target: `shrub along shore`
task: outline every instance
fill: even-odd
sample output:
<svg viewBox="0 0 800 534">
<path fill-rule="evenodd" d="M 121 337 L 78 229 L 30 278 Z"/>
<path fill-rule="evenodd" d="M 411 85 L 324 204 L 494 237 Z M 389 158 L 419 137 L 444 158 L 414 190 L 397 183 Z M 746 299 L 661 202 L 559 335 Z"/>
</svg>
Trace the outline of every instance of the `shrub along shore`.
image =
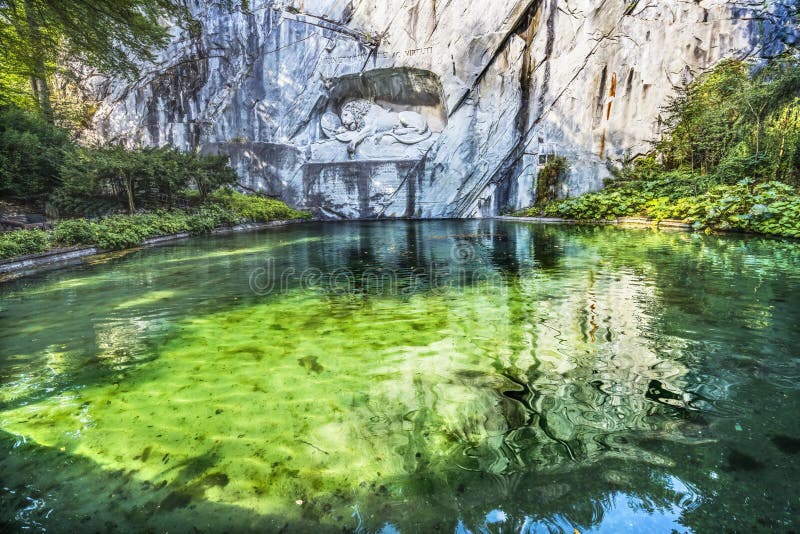
<svg viewBox="0 0 800 534">
<path fill-rule="evenodd" d="M 665 178 L 657 181 L 610 186 L 601 191 L 570 199 L 554 201 L 513 213 L 516 217 L 557 217 L 589 222 L 611 220 L 621 217 L 645 217 L 657 222 L 668 219 L 678 220 L 692 225 L 695 230 L 716 231 L 737 231 L 783 237 L 800 238 L 800 196 L 796 188 L 781 182 L 773 181 L 761 183 L 745 180 L 733 185 L 718 185 L 698 194 L 686 194 L 678 180 Z"/>
<path fill-rule="evenodd" d="M 79 146 L 65 129 L 47 122 L 33 113 L 11 107 L 0 107 L 0 198 L 29 206 L 37 212 L 46 212 L 59 221 L 48 231 L 36 229 L 18 230 L 0 234 L 0 260 L 75 246 L 92 246 L 106 250 L 117 250 L 139 246 L 147 239 L 183 233 L 206 234 L 217 228 L 246 223 L 262 223 L 281 220 L 310 218 L 310 214 L 293 209 L 281 201 L 257 195 L 244 194 L 231 189 L 238 179 L 226 155 L 205 155 L 168 148 L 149 148 L 129 149 L 114 145 L 89 147 Z"/>
<path fill-rule="evenodd" d="M 562 157 L 552 157 L 539 172 L 535 206 L 511 214 L 518 216 L 567 218 L 585 221 L 606 220 L 629 216 L 641 216 L 656 220 L 677 219 L 693 225 L 696 230 L 740 231 L 800 239 L 800 60 L 790 54 L 762 63 L 728 60 L 699 77 L 680 92 L 664 110 L 663 118 L 666 134 L 654 143 L 652 155 L 611 169 L 612 176 L 601 191 L 574 198 L 556 199 L 556 192 L 569 171 L 569 163 Z"/>
<path fill-rule="evenodd" d="M 83 146 L 75 141 L 78 132 L 62 121 L 57 124 L 39 114 L 13 106 L 0 104 L 0 199 L 25 206 L 37 213 L 45 213 L 58 221 L 50 231 L 31 229 L 0 234 L 0 260 L 74 246 L 93 246 L 106 250 L 117 250 L 139 246 L 147 239 L 180 233 L 205 234 L 216 228 L 246 223 L 260 223 L 278 220 L 309 218 L 309 214 L 300 212 L 275 199 L 256 195 L 246 195 L 233 190 L 238 178 L 226 155 L 205 154 L 166 147 L 154 148 L 127 148 L 119 145 Z"/>
<path fill-rule="evenodd" d="M 106 250 L 118 250 L 140 246 L 146 239 L 183 233 L 195 235 L 206 234 L 217 228 L 247 223 L 261 223 L 279 220 L 308 219 L 311 214 L 293 209 L 279 200 L 253 195 L 247 195 L 226 189 L 222 189 L 209 195 L 206 201 L 191 209 L 158 210 L 131 214 L 117 214 L 95 219 L 69 219 L 58 222 L 49 232 L 37 229 L 11 231 L 0 235 L 0 259 L 35 254 L 77 245 L 94 246 Z"/>
</svg>

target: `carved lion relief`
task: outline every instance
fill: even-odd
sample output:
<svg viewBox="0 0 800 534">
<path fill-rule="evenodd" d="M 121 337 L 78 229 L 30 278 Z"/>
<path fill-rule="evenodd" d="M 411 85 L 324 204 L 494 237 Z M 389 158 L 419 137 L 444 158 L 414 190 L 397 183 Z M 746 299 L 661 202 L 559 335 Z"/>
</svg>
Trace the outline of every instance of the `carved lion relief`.
<svg viewBox="0 0 800 534">
<path fill-rule="evenodd" d="M 421 114 L 413 111 L 393 112 L 365 99 L 350 100 L 341 107 L 340 115 L 330 112 L 325 113 L 321 118 L 321 127 L 326 137 L 348 144 L 348 153 L 352 159 L 355 154 L 357 148 L 366 138 L 371 138 L 375 144 L 379 144 L 387 137 L 397 142 L 408 145 L 416 144 L 426 140 L 431 137 L 432 133 L 426 120 Z"/>
</svg>

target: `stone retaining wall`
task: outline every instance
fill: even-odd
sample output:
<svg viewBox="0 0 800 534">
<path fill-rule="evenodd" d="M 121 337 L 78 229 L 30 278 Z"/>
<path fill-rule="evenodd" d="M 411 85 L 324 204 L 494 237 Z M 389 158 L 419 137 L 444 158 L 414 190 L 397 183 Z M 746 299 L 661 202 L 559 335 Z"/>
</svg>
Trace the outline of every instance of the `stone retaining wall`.
<svg viewBox="0 0 800 534">
<path fill-rule="evenodd" d="M 113 251 L 91 247 L 82 247 L 78 246 L 35 254 L 0 260 L 0 282 L 28 275 L 44 270 L 83 263 L 89 258 L 112 252 L 126 252 L 124 251 Z M 212 231 L 210 235 L 223 235 L 240 232 L 261 230 L 305 221 L 299 219 L 237 225 L 232 227 L 218 228 Z M 190 233 L 179 233 L 174 235 L 161 236 L 145 240 L 140 247 L 125 249 L 132 252 L 141 248 L 156 246 L 191 237 Z"/>
</svg>

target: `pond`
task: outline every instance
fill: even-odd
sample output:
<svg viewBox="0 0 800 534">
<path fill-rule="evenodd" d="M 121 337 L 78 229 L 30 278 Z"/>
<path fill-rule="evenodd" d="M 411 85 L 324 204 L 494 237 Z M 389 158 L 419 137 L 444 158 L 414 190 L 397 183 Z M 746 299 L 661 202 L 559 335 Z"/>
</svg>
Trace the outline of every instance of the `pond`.
<svg viewBox="0 0 800 534">
<path fill-rule="evenodd" d="M 88 265 L 36 275 L 0 285 L 0 526 L 1 530 L 104 531 L 425 532 L 623 532 L 788 531 L 800 527 L 800 243 L 604 227 L 546 226 L 492 220 L 312 223 L 226 237 L 193 238 L 173 245 L 106 257 Z"/>
</svg>

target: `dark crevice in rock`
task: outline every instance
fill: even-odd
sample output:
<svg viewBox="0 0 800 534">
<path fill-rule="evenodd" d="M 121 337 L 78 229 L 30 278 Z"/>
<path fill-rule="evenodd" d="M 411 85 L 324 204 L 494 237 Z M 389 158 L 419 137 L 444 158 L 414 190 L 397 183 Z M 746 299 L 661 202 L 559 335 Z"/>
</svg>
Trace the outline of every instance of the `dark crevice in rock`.
<svg viewBox="0 0 800 534">
<path fill-rule="evenodd" d="M 530 116 L 533 85 L 534 61 L 532 57 L 532 43 L 538 29 L 540 10 L 531 8 L 527 11 L 527 16 L 518 29 L 516 34 L 525 41 L 519 78 L 520 88 L 520 102 L 515 121 L 515 127 L 517 143 L 521 143 L 527 132 Z M 505 180 L 499 183 L 495 196 L 495 202 L 494 211 L 499 211 L 517 195 L 517 181 Z M 546 54 L 549 56 L 553 49 L 554 35 L 553 21 L 555 10 L 551 4 L 552 13 L 547 22 Z M 506 172 L 509 175 L 517 176 L 522 170 L 522 159 L 518 158 L 513 164 L 513 168 Z M 549 82 L 549 63 L 545 75 L 545 83 Z M 547 88 L 543 88 L 539 95 L 542 99 Z"/>
<path fill-rule="evenodd" d="M 605 92 L 608 74 L 608 66 L 604 65 L 600 76 L 598 92 L 595 101 L 595 107 L 594 126 L 596 126 L 600 121 L 602 117 L 603 107 L 605 100 Z"/>
<path fill-rule="evenodd" d="M 530 12 L 537 12 L 543 0 L 531 0 L 521 12 L 509 32 L 505 36 L 494 51 L 490 59 L 478 75 L 474 79 L 471 86 L 462 96 L 450 111 L 448 115 L 452 116 L 461 107 L 470 95 L 472 95 L 500 56 L 507 51 L 509 45 L 512 39 L 517 36 L 520 29 L 528 19 Z"/>
<path fill-rule="evenodd" d="M 537 128 L 547 114 L 569 89 L 572 84 L 586 68 L 590 60 L 601 46 L 616 32 L 624 16 L 615 22 L 613 27 L 600 38 L 584 59 L 583 63 L 576 69 L 572 77 L 553 98 L 548 105 L 544 105 L 540 107 L 538 116 L 532 121 L 525 135 L 500 161 L 494 172 L 486 173 L 470 191 L 455 202 L 449 213 L 452 217 L 462 217 L 470 215 L 469 211 L 482 193 L 490 184 L 497 184 L 502 189 L 503 182 L 514 176 L 513 172 L 524 154 L 534 129 Z M 465 179 L 465 184 L 472 180 L 472 174 Z M 554 5 L 551 9 L 555 9 L 556 0 L 552 0 Z M 497 207 L 502 208 L 502 204 Z"/>
<path fill-rule="evenodd" d="M 465 216 L 489 184 L 497 184 L 494 211 L 501 211 L 509 202 L 515 192 L 515 185 L 510 183 L 509 178 L 518 175 L 521 170 L 522 157 L 527 146 L 530 132 L 530 97 L 533 65 L 530 56 L 530 43 L 526 43 L 526 48 L 523 54 L 523 66 L 520 79 L 522 96 L 525 100 L 516 117 L 517 134 L 515 143 L 508 156 L 502 159 L 500 166 L 484 180 L 480 180 L 469 192 L 458 200 L 453 210 L 454 216 Z M 550 69 L 549 60 L 552 56 L 555 39 L 555 17 L 557 13 L 557 0 L 550 0 L 548 7 L 547 31 L 545 47 L 545 71 L 543 81 L 539 94 L 539 107 L 543 109 L 545 96 L 549 88 Z M 517 24 L 518 29 L 528 22 L 531 33 L 531 43 L 535 32 L 535 25 L 540 15 L 541 1 L 530 4 L 525 18 Z"/>
</svg>

